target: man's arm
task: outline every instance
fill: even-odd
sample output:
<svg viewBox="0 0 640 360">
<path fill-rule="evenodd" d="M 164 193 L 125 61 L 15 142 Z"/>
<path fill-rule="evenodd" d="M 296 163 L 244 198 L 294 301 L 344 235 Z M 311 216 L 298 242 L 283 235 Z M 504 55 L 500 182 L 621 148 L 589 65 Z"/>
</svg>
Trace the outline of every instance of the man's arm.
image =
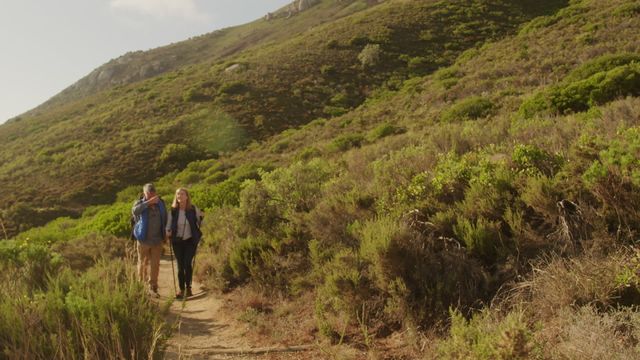
<svg viewBox="0 0 640 360">
<path fill-rule="evenodd" d="M 140 216 L 142 213 L 148 206 L 147 202 L 146 202 L 143 200 L 137 200 L 134 204 L 132 208 L 132 214 L 135 216 Z"/>
</svg>

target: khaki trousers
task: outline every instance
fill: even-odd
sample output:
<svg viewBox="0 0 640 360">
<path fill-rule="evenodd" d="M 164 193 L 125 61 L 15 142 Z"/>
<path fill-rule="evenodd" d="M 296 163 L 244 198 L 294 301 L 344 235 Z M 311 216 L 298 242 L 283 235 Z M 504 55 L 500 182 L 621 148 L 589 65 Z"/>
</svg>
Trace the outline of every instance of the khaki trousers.
<svg viewBox="0 0 640 360">
<path fill-rule="evenodd" d="M 158 288 L 158 284 L 159 264 L 163 246 L 162 244 L 154 245 L 147 245 L 137 242 L 138 266 L 138 274 L 140 282 L 148 282 L 150 289 L 156 291 Z M 150 274 L 147 272 L 150 264 Z"/>
</svg>

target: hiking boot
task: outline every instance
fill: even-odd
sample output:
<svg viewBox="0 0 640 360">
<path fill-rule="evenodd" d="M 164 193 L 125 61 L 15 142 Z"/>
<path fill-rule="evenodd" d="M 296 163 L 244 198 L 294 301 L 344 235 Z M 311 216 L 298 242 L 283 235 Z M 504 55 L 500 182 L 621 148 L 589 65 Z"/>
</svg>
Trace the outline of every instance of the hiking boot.
<svg viewBox="0 0 640 360">
<path fill-rule="evenodd" d="M 179 299 L 183 299 L 185 298 L 185 294 L 183 290 L 181 290 L 176 294 L 176 298 Z"/>
<path fill-rule="evenodd" d="M 189 297 L 193 296 L 192 290 L 191 287 L 188 287 L 186 290 L 186 296 Z"/>
</svg>

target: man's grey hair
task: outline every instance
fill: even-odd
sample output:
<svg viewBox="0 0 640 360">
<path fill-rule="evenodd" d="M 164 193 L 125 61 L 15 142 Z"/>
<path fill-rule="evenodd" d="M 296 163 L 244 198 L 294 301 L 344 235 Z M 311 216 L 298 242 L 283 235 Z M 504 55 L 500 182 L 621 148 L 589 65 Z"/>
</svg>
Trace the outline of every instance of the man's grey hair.
<svg viewBox="0 0 640 360">
<path fill-rule="evenodd" d="M 143 186 L 143 192 L 148 193 L 156 193 L 156 189 L 154 185 L 152 183 L 148 183 Z"/>
</svg>

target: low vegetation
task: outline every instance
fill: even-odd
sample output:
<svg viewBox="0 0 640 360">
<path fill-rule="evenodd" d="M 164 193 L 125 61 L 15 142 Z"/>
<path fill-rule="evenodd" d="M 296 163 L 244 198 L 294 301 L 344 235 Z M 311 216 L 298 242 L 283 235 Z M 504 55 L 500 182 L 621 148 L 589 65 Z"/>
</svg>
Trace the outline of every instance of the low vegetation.
<svg viewBox="0 0 640 360">
<path fill-rule="evenodd" d="M 271 309 L 250 305 L 239 318 L 268 332 L 267 322 L 280 332 L 296 305 L 315 319 L 311 334 L 337 348 L 350 346 L 384 358 L 500 359 L 638 357 L 640 287 L 637 239 L 640 230 L 639 109 L 637 65 L 640 21 L 630 0 L 523 3 L 528 14 L 543 15 L 516 29 L 512 22 L 505 30 L 495 22 L 489 28 L 506 35 L 501 39 L 483 38 L 462 45 L 448 35 L 472 38 L 469 19 L 459 3 L 403 2 L 403 6 L 378 5 L 394 18 L 404 9 L 432 9 L 430 16 L 457 20 L 444 34 L 422 29 L 414 39 L 368 24 L 378 32 L 346 32 L 349 38 L 322 37 L 323 50 L 350 52 L 353 66 L 316 67 L 319 77 L 343 76 L 344 84 L 331 80 L 336 91 L 307 99 L 325 99 L 309 106 L 305 124 L 247 144 L 241 151 L 207 154 L 156 179 L 160 193 L 168 197 L 176 186 L 190 186 L 195 203 L 207 211 L 197 269 L 199 278 L 220 292 L 252 293 Z M 121 190 L 114 204 L 89 208 L 77 219 L 64 218 L 17 235 L 14 245 L 33 241 L 58 250 L 43 266 L 55 268 L 78 246 L 102 237 L 126 234 L 126 211 L 140 184 Z M 475 1 L 466 9 L 488 11 L 498 18 L 521 5 Z M 246 79 L 247 88 L 232 87 L 220 101 L 249 103 L 256 84 Z M 430 46 L 428 51 L 403 55 L 401 41 Z M 376 7 L 343 21 L 372 23 Z M 373 52 L 379 43 L 381 63 L 357 60 L 358 54 Z M 166 158 L 182 158 L 185 149 L 167 144 Z M 450 44 L 441 57 L 432 54 L 434 44 Z M 372 79 L 356 81 L 360 73 L 370 72 Z M 52 286 L 46 281 L 38 282 L 39 290 Z"/>
</svg>

